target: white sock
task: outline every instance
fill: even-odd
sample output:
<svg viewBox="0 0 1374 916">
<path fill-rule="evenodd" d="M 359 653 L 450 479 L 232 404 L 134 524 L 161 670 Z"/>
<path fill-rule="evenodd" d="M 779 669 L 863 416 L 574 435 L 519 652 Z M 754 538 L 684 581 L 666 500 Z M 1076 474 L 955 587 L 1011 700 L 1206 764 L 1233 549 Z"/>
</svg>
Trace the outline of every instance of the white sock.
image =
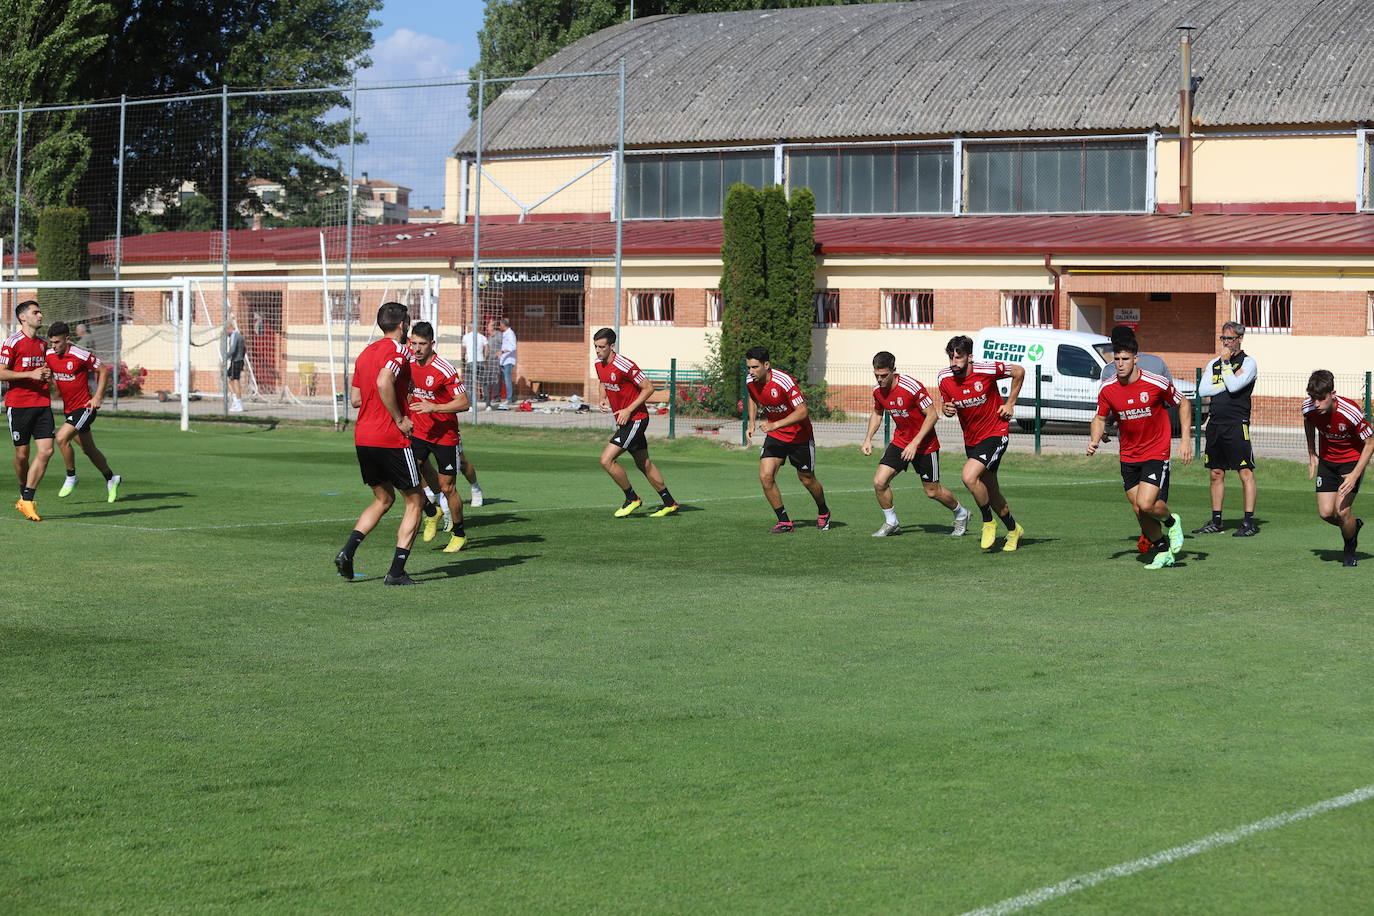
<svg viewBox="0 0 1374 916">
<path fill-rule="evenodd" d="M 439 502 L 431 488 L 425 485 L 424 489 L 424 493 L 427 499 L 431 503 L 437 503 Z"/>
<path fill-rule="evenodd" d="M 884 517 L 887 524 L 895 526 L 899 525 L 898 518 L 894 508 L 887 509 L 883 509 Z"/>
<path fill-rule="evenodd" d="M 961 504 L 956 501 L 956 505 L 951 510 L 952 514 L 956 516 L 961 513 L 964 509 Z"/>
</svg>

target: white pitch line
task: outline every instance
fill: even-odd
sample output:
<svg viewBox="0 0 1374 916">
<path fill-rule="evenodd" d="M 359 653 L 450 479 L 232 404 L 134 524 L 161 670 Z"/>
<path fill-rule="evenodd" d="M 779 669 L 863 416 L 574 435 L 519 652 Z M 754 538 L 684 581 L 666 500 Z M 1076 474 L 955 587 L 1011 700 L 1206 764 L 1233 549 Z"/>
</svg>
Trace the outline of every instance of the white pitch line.
<svg viewBox="0 0 1374 916">
<path fill-rule="evenodd" d="M 1145 857 L 1067 879 L 994 904 L 967 912 L 962 916 L 1002 916 L 1033 907 L 1053 899 L 1118 878 L 1132 875 L 1221 847 L 1234 844 L 1252 835 L 1286 826 L 1331 811 L 1357 804 L 1374 798 L 1374 783 L 1342 795 L 1302 808 L 1265 818 L 1247 825 L 1215 833 L 1196 841 L 1161 851 Z"/>
</svg>

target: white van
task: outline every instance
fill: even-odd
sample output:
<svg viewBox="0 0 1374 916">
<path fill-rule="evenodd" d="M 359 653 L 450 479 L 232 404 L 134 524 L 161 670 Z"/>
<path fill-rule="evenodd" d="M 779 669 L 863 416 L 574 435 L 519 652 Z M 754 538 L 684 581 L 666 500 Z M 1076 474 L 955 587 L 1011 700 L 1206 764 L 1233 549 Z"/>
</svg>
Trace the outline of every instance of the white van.
<svg viewBox="0 0 1374 916">
<path fill-rule="evenodd" d="M 1013 415 L 1022 430 L 1032 430 L 1035 416 L 1036 366 L 1040 370 L 1042 404 L 1041 415 L 1045 421 L 1090 423 L 1096 412 L 1097 397 L 1105 367 L 1111 364 L 1113 354 L 1110 338 L 1102 335 L 1066 330 L 1019 327 L 987 327 L 975 336 L 973 358 L 980 361 L 998 361 L 1020 364 L 1026 371 L 1026 378 Z M 1192 397 L 1197 387 L 1192 380 L 1175 378 L 1175 383 L 1186 397 Z M 1004 398 L 1009 390 L 1010 382 L 1006 379 L 998 384 Z M 1171 411 L 1176 436 L 1178 423 L 1175 412 Z"/>
</svg>

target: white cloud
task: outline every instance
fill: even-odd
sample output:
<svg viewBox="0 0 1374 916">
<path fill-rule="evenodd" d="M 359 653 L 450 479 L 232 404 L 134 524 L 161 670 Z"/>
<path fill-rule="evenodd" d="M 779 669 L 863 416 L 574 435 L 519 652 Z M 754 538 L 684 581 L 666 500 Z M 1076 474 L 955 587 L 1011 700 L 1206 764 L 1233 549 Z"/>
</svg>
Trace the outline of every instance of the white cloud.
<svg viewBox="0 0 1374 916">
<path fill-rule="evenodd" d="M 459 65 L 464 53 L 462 46 L 432 35 L 422 34 L 406 28 L 399 28 L 396 32 L 376 42 L 370 53 L 373 65 L 358 73 L 359 82 L 369 83 L 465 76 Z"/>
</svg>

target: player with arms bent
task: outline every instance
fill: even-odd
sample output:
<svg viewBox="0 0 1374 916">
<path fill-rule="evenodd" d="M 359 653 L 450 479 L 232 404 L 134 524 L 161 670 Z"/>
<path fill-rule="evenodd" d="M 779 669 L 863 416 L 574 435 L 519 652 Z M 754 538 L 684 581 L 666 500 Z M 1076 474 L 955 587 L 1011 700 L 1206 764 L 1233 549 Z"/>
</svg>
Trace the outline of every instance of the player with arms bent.
<svg viewBox="0 0 1374 916">
<path fill-rule="evenodd" d="M 1000 362 L 976 362 L 972 360 L 973 340 L 965 335 L 957 335 L 946 344 L 949 366 L 938 374 L 938 389 L 943 401 L 943 413 L 950 418 L 957 415 L 963 430 L 967 458 L 961 479 L 979 507 L 983 523 L 979 547 L 985 550 L 993 546 L 996 536 L 994 511 L 1008 529 L 1003 551 L 1016 551 L 1024 530 L 1015 520 L 1000 489 L 998 471 L 1009 442 L 1009 422 L 1025 378 L 1025 371 L 1020 365 Z M 1008 397 L 1004 403 L 996 384 L 999 379 L 1011 379 Z"/>
<path fill-rule="evenodd" d="M 410 390 L 410 359 L 406 341 L 410 325 L 406 305 L 391 301 L 378 308 L 377 323 L 384 336 L 364 349 L 356 361 L 350 402 L 358 411 L 354 429 L 355 447 L 363 482 L 373 490 L 374 500 L 361 514 L 345 545 L 334 559 L 339 574 L 352 582 L 354 555 L 360 543 L 394 504 L 396 488 L 402 491 L 405 506 L 392 563 L 383 583 L 387 585 L 414 585 L 420 583 L 406 574 L 405 566 L 419 526 L 424 499 L 418 467 L 410 447 L 411 419 L 406 415 L 403 400 Z"/>
<path fill-rule="evenodd" d="M 65 421 L 56 434 L 56 444 L 65 462 L 66 478 L 58 494 L 60 498 L 70 495 L 78 484 L 72 440 L 76 439 L 89 460 L 103 475 L 107 483 L 107 502 L 115 502 L 122 477 L 113 473 L 104 455 L 94 442 L 91 428 L 97 416 L 110 375 L 110 368 L 92 353 L 71 343 L 70 328 L 65 322 L 57 321 L 51 325 L 46 360 L 63 401 Z M 89 379 L 91 369 L 96 371 L 95 393 L 91 394 Z"/>
<path fill-rule="evenodd" d="M 428 455 L 434 455 L 438 476 L 432 482 L 447 503 L 453 534 L 443 551 L 449 553 L 460 551 L 467 539 L 463 522 L 463 505 L 455 485 L 460 463 L 461 443 L 456 414 L 468 409 L 470 402 L 456 368 L 435 353 L 433 326 L 429 322 L 419 321 L 411 330 L 409 340 L 413 360 L 411 367 L 411 390 L 407 399 L 408 414 L 412 424 L 410 448 L 423 477 L 432 474 L 427 465 Z M 423 538 L 426 543 L 434 539 L 441 513 L 426 501 Z"/>
<path fill-rule="evenodd" d="M 1155 569 L 1173 565 L 1183 545 L 1182 521 L 1168 508 L 1170 450 L 1171 446 L 1168 407 L 1178 405 L 1181 429 L 1180 455 L 1185 465 L 1192 461 L 1191 426 L 1191 403 L 1182 397 L 1170 379 L 1140 369 L 1138 363 L 1138 344 L 1133 333 L 1113 335 L 1116 381 L 1103 384 L 1099 390 L 1097 412 L 1091 423 L 1091 438 L 1085 454 L 1092 456 L 1101 445 L 1108 416 L 1114 413 L 1118 418 L 1118 436 L 1120 443 L 1120 466 L 1124 489 L 1144 534 L 1152 543 L 1167 535 L 1167 549 L 1162 549 L 1146 568 Z"/>
<path fill-rule="evenodd" d="M 1309 457 L 1309 480 L 1315 476 L 1318 513 L 1324 521 L 1341 529 L 1343 540 L 1343 567 L 1357 566 L 1356 551 L 1362 520 L 1354 517 L 1352 507 L 1364 472 L 1374 452 L 1374 432 L 1360 407 L 1353 400 L 1335 395 L 1334 375 L 1326 369 L 1312 372 L 1306 390 L 1308 396 L 1301 407 Z"/>
<path fill-rule="evenodd" d="M 954 515 L 953 537 L 965 534 L 971 514 L 939 480 L 939 440 L 933 430 L 940 412 L 918 379 L 895 372 L 895 355 L 885 350 L 874 355 L 872 362 L 876 385 L 873 391 L 874 407 L 861 449 L 864 456 L 872 453 L 872 440 L 886 411 L 892 416 L 895 428 L 891 441 L 883 453 L 874 478 L 874 489 L 879 506 L 884 514 L 884 523 L 872 536 L 882 537 L 900 534 L 901 528 L 893 504 L 891 479 L 912 465 L 921 480 L 925 495 L 947 507 Z"/>
<path fill-rule="evenodd" d="M 617 335 L 611 328 L 601 328 L 595 333 L 593 341 L 596 357 L 593 366 L 606 395 L 601 407 L 602 411 L 613 411 L 617 429 L 601 453 L 600 464 L 624 492 L 625 502 L 613 513 L 616 518 L 630 516 L 642 503 L 617 459 L 623 452 L 629 452 L 637 467 L 661 498 L 661 505 L 649 516 L 663 517 L 678 511 L 679 506 L 670 493 L 661 474 L 649 456 L 646 437 L 649 415 L 644 406 L 654 390 L 653 382 L 646 378 L 635 363 L 614 350 Z"/>
<path fill-rule="evenodd" d="M 14 507 L 31 521 L 41 521 L 34 504 L 37 486 L 41 481 L 53 451 L 54 428 L 49 390 L 51 371 L 46 362 L 47 343 L 36 332 L 42 324 L 43 315 L 36 301 L 26 300 L 15 307 L 18 329 L 0 345 L 0 381 L 10 382 L 5 397 L 7 418 L 15 451 L 14 464 L 20 488 L 20 497 Z M 29 439 L 35 440 L 37 447 L 31 461 Z"/>
<path fill-rule="evenodd" d="M 794 378 L 786 373 L 772 368 L 767 347 L 755 346 L 745 352 L 748 371 L 749 416 L 748 437 L 760 430 L 766 436 L 760 455 L 759 477 L 766 499 L 775 512 L 777 522 L 770 533 L 791 533 L 794 526 L 785 508 L 775 480 L 777 471 L 785 460 L 795 467 L 799 480 L 812 496 L 817 506 L 817 530 L 830 531 L 831 517 L 822 485 L 814 473 L 815 457 L 814 433 L 809 418 L 809 409 Z M 762 424 L 758 423 L 758 413 L 761 408 L 767 418 Z"/>
</svg>

